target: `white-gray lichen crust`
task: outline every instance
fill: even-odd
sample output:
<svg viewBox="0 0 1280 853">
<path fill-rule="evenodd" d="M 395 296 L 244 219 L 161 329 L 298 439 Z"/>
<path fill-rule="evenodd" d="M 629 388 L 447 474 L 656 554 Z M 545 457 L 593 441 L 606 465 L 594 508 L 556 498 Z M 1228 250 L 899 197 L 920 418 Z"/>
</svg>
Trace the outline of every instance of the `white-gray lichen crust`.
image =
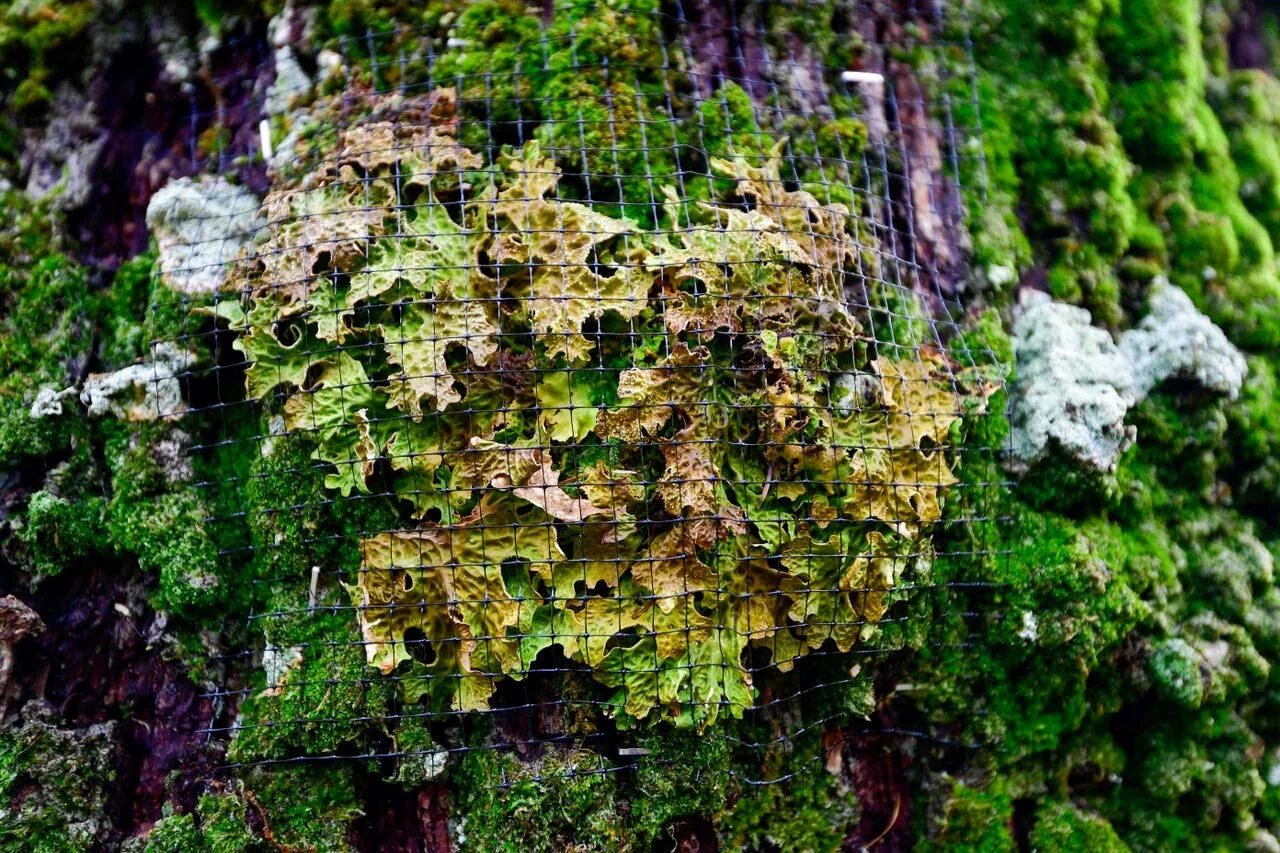
<svg viewBox="0 0 1280 853">
<path fill-rule="evenodd" d="M 1082 468 L 1104 473 L 1114 473 L 1119 456 L 1133 440 L 1133 430 L 1124 423 L 1125 415 L 1134 398 L 1134 379 L 1131 368 L 1108 333 L 1091 325 L 1087 310 L 1064 304 L 1044 301 L 1028 306 L 1014 324 L 1018 379 L 1011 402 L 1011 468 L 1022 473 L 1057 449 Z"/>
<path fill-rule="evenodd" d="M 1142 400 L 1160 383 L 1173 378 L 1186 380 L 1208 391 L 1236 399 L 1247 374 L 1247 365 L 1244 356 L 1227 338 L 1221 329 L 1199 311 L 1182 290 L 1164 281 L 1153 286 L 1149 298 L 1148 313 L 1139 324 L 1121 337 L 1119 350 L 1132 369 L 1136 399 Z"/>
<path fill-rule="evenodd" d="M 195 364 L 195 356 L 168 342 L 155 345 L 151 359 L 110 373 L 92 374 L 85 380 L 79 397 L 90 417 L 111 416 L 136 421 L 145 421 L 176 416 L 185 411 L 179 376 Z"/>
<path fill-rule="evenodd" d="M 146 220 L 158 243 L 160 272 L 166 283 L 176 291 L 193 295 L 213 293 L 223 283 L 230 264 L 253 238 L 262 224 L 258 215 L 259 201 L 250 191 L 220 178 L 205 177 L 199 180 L 184 178 L 172 181 L 153 196 L 148 206 Z"/>
</svg>

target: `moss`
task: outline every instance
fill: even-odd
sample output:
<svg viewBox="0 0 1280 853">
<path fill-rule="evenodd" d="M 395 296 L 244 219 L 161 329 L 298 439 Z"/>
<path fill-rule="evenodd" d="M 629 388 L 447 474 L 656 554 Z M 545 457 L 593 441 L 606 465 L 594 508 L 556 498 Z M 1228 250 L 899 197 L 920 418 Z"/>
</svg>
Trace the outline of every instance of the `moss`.
<svg viewBox="0 0 1280 853">
<path fill-rule="evenodd" d="M 409 788 L 415 788 L 437 779 L 447 767 L 448 753 L 445 749 L 436 746 L 428 727 L 427 715 L 403 714 L 397 722 L 394 734 L 394 748 L 398 755 L 393 780 Z"/>
<path fill-rule="evenodd" d="M 499 144 L 524 142 L 532 132 L 578 185 L 576 196 L 567 185 L 565 197 L 582 198 L 603 212 L 647 223 L 657 216 L 658 186 L 675 181 L 675 136 L 655 112 L 666 104 L 663 83 L 643 60 L 656 55 L 660 48 L 654 4 L 647 2 L 572 3 L 560 6 L 544 29 L 526 7 L 512 2 L 487 2 L 468 5 L 449 32 L 459 48 L 443 53 L 433 72 L 437 80 L 457 82 L 464 114 L 477 121 L 462 123 L 461 143 L 495 158 Z"/>
<path fill-rule="evenodd" d="M 147 837 L 146 851 L 203 851 L 207 853 L 232 853 L 280 850 L 347 850 L 351 824 L 360 814 L 351 769 L 331 764 L 289 764 L 244 770 L 236 780 L 215 784 L 214 789 L 200 797 L 195 814 L 173 815 L 169 808 Z"/>
<path fill-rule="evenodd" d="M 1008 521 L 975 534 L 1007 557 L 989 562 L 981 578 L 998 586 L 977 608 L 998 611 L 1003 617 L 983 627 L 976 654 L 971 631 L 962 631 L 966 650 L 954 659 L 930 643 L 920 701 L 936 709 L 978 708 L 974 736 L 999 739 L 1000 783 L 977 783 L 979 805 L 999 790 L 1039 800 L 1076 791 L 1077 805 L 1043 806 L 1032 825 L 1030 843 L 1040 849 L 1121 849 L 1122 842 L 1138 849 L 1206 849 L 1249 834 L 1260 799 L 1259 737 L 1268 717 L 1241 712 L 1243 701 L 1265 702 L 1276 633 L 1270 586 L 1275 554 L 1256 537 L 1252 521 L 1219 505 L 1220 478 L 1232 455 L 1223 437 L 1234 417 L 1224 415 L 1224 404 L 1171 388 L 1151 396 L 1136 413 L 1139 445 L 1122 460 L 1114 503 L 1078 509 L 1075 517 L 1034 511 L 1014 501 L 993 512 Z M 951 844 L 954 830 L 943 824 L 930 837 Z M 940 575 L 974 567 L 939 560 Z M 969 425 L 969 459 L 984 432 Z M 977 468 L 960 466 L 966 480 L 985 470 L 979 455 Z M 963 686 L 971 678 L 980 683 L 976 697 Z M 1005 846 L 1003 837 L 977 843 Z"/>
<path fill-rule="evenodd" d="M 1217 475 L 1219 461 L 1215 452 L 1224 438 L 1228 427 L 1227 419 L 1222 408 L 1195 395 L 1185 396 L 1176 393 L 1156 392 L 1130 413 L 1129 420 L 1137 428 L 1138 440 L 1142 445 L 1161 448 L 1168 453 L 1165 464 L 1159 466 L 1159 475 L 1164 482 L 1190 489 L 1209 489 Z"/>
<path fill-rule="evenodd" d="M 1114 81 L 1113 89 L 1118 128 L 1132 157 L 1145 165 L 1161 168 L 1175 168 L 1187 166 L 1195 153 L 1196 107 L 1202 101 L 1207 71 L 1200 47 L 1200 3 L 1196 0 L 1157 2 L 1150 0 L 1124 0 L 1113 5 L 1098 38 Z M 1156 15 L 1161 25 L 1150 25 Z"/>
<path fill-rule="evenodd" d="M 877 341 L 881 342 L 885 357 L 899 358 L 933 341 L 935 336 L 932 326 L 932 320 L 923 302 L 914 292 L 893 287 L 885 287 L 873 295 L 869 326 Z"/>
<path fill-rule="evenodd" d="M 449 776 L 459 819 L 457 835 L 463 849 L 492 850 L 649 850 L 675 843 L 674 832 L 688 821 L 704 822 L 717 830 L 723 843 L 737 849 L 756 842 L 782 844 L 784 849 L 824 850 L 846 831 L 841 821 L 857 813 L 850 793 L 829 777 L 812 777 L 799 749 L 792 757 L 797 764 L 772 768 L 780 773 L 797 772 L 796 778 L 757 788 L 736 783 L 729 772 L 734 763 L 730 738 L 683 731 L 653 730 L 637 741 L 645 753 L 630 770 L 614 767 L 598 754 L 578 749 L 552 748 L 533 760 L 523 761 L 484 745 L 467 752 Z M 768 808 L 793 810 L 766 814 Z"/>
<path fill-rule="evenodd" d="M 231 754 L 239 762 L 368 751 L 375 738 L 387 736 L 382 719 L 388 716 L 395 685 L 391 681 L 377 678 L 367 667 L 365 651 L 352 618 L 346 613 L 307 612 L 305 601 L 295 600 L 278 608 L 280 615 L 265 619 L 267 648 L 283 660 L 273 685 L 260 679 L 242 707 L 240 729 L 232 744 Z"/>
<path fill-rule="evenodd" d="M 953 782 L 942 796 L 942 802 L 934 819 L 935 825 L 927 838 L 916 847 L 923 851 L 939 850 L 972 851 L 976 853 L 1011 853 L 1017 849 L 1011 831 L 1013 819 L 1013 800 L 999 783 L 992 783 L 985 791 L 957 782 Z"/>
<path fill-rule="evenodd" d="M 1269 587 L 1274 557 L 1249 518 L 1277 491 L 1270 436 L 1275 418 L 1274 370 L 1269 357 L 1257 357 L 1239 405 L 1224 405 L 1169 386 L 1131 415 L 1139 434 L 1107 500 L 1081 500 L 1075 483 L 1044 471 L 982 512 L 1002 522 L 956 524 L 934 568 L 938 576 L 994 583 L 992 590 L 966 595 L 971 611 L 1001 614 L 977 628 L 950 615 L 956 598 L 944 592 L 934 614 L 918 700 L 944 721 L 973 710 L 974 737 L 1000 743 L 994 779 L 972 776 L 960 784 L 973 793 L 951 798 L 980 817 L 966 844 L 1009 850 L 1010 796 L 1039 801 L 1025 844 L 1043 849 L 1226 849 L 1251 838 L 1261 800 L 1259 745 L 1272 730 L 1270 677 L 1277 611 Z M 990 1 L 973 9 L 987 166 L 994 207 L 971 212 L 973 222 L 997 221 L 1009 198 L 1018 199 L 1035 261 L 1054 295 L 1089 306 L 1097 321 L 1120 328 L 1151 282 L 1167 274 L 1241 345 L 1271 352 L 1279 318 L 1273 246 L 1275 149 L 1269 137 L 1273 80 L 1263 73 L 1227 71 L 1224 9 L 1187 0 L 1161 5 L 1140 1 L 1027 7 Z M 981 483 L 1001 481 L 995 462 L 1005 428 L 998 414 L 966 423 L 961 493 L 973 501 Z M 954 824 L 944 820 L 927 832 L 935 843 L 957 844 Z M 964 553 L 992 547 L 1003 556 L 986 561 L 950 558 L 951 548 Z M 940 648 L 950 636 L 967 650 L 954 656 Z M 1038 511 L 1020 501 L 1035 494 Z"/>
<path fill-rule="evenodd" d="M 31 112 L 49 105 L 50 88 L 66 70 L 58 61 L 60 57 L 80 50 L 89 26 L 96 18 L 96 5 L 88 0 L 66 3 L 40 1 L 31 3 L 8 4 L 0 15 L 0 56 L 11 71 L 3 89 L 12 108 L 21 112 Z"/>
<path fill-rule="evenodd" d="M 1254 820 L 1248 815 L 1265 788 L 1248 751 L 1257 749 L 1257 739 L 1237 715 L 1225 709 L 1215 709 L 1207 713 L 1180 718 L 1155 718 L 1137 740 L 1129 774 L 1140 781 L 1117 791 L 1112 806 L 1121 835 L 1137 850 L 1154 850 L 1182 846 L 1186 849 L 1206 849 L 1205 834 L 1251 828 Z"/>
<path fill-rule="evenodd" d="M 1276 132 L 1280 125 L 1280 82 L 1265 72 L 1253 69 L 1231 71 L 1226 82 L 1226 94 L 1218 110 L 1230 143 L 1232 159 L 1240 176 L 1240 197 L 1250 212 L 1266 229 L 1273 243 L 1280 239 L 1280 145 Z"/>
<path fill-rule="evenodd" d="M 104 502 L 100 497 L 89 496 L 70 501 L 46 491 L 40 491 L 30 497 L 22 526 L 17 530 L 17 538 L 25 547 L 26 561 L 34 575 L 33 584 L 43 579 L 57 574 L 99 552 L 104 542 Z"/>
<path fill-rule="evenodd" d="M 411 28 L 416 24 L 427 26 L 437 22 L 442 15 L 455 11 L 462 4 L 436 2 L 425 4 L 410 3 L 405 0 L 332 0 L 319 6 L 320 14 L 318 24 L 319 33 L 322 38 L 333 36 L 358 39 L 371 34 L 382 36 L 398 28 Z M 266 3 L 267 8 L 279 4 L 279 0 Z"/>
<path fill-rule="evenodd" d="M 633 798 L 631 816 L 639 846 L 669 843 L 675 840 L 665 835 L 679 819 L 693 816 L 718 817 L 733 795 L 733 782 L 728 770 L 732 756 L 729 739 L 721 737 L 709 737 L 690 731 L 655 731 L 640 739 L 641 747 L 650 750 L 650 756 L 637 765 L 635 787 L 643 796 Z"/>
<path fill-rule="evenodd" d="M 168 813 L 156 823 L 146 837 L 145 853 L 190 853 L 190 851 L 202 851 L 207 849 L 205 845 L 194 815 Z"/>
<path fill-rule="evenodd" d="M 1056 292 L 1089 308 L 1102 323 L 1115 324 L 1119 318 L 1112 267 L 1127 250 L 1138 212 L 1126 188 L 1133 171 L 1113 122 L 1105 62 L 1096 39 L 1111 2 L 1034 4 L 985 2 L 974 20 L 974 38 L 984 44 L 976 83 L 981 100 L 983 141 L 989 167 L 975 185 L 989 187 L 990 209 L 985 198 L 975 199 L 974 208 L 988 213 L 971 216 L 983 271 L 990 285 L 1005 287 L 1029 257 L 1047 269 L 1057 269 Z M 1021 228 L 1013 211 L 1016 198 L 1026 199 Z M 975 110 L 961 99 L 961 109 L 965 115 Z M 1043 116 L 1047 120 L 1027 121 L 1026 116 Z M 1027 251 L 1028 237 L 1035 251 Z"/>
<path fill-rule="evenodd" d="M 324 850 L 346 849 L 351 822 L 362 813 L 355 791 L 352 767 L 329 763 L 316 764 L 296 764 L 284 769 L 271 768 L 250 770 L 242 778 L 248 809 L 257 812 L 262 821 L 261 835 L 274 839 L 273 847 L 303 847 Z"/>
<path fill-rule="evenodd" d="M 1150 661 L 1153 683 L 1164 699 L 1190 708 L 1197 708 L 1204 699 L 1204 686 L 1201 679 L 1199 655 L 1184 639 L 1175 637 L 1163 642 L 1156 649 Z"/>
<path fill-rule="evenodd" d="M 247 806 L 243 798 L 233 791 L 225 793 L 210 793 L 200 796 L 198 807 L 203 844 L 210 853 L 236 853 L 258 847 L 249 827 Z"/>
<path fill-rule="evenodd" d="M 1238 500 L 1248 507 L 1263 507 L 1280 497 L 1280 437 L 1280 386 L 1277 382 L 1275 369 L 1266 358 L 1250 357 L 1248 380 L 1242 389 L 1240 403 L 1228 410 L 1228 433 L 1227 444 L 1232 450 L 1231 484 Z"/>
<path fill-rule="evenodd" d="M 151 355 L 151 346 L 157 342 L 174 342 L 187 345 L 194 336 L 206 331 L 202 316 L 193 311 L 193 299 L 170 289 L 157 274 L 155 252 L 148 251 L 125 262 L 118 268 L 102 299 L 101 342 L 99 349 L 99 358 L 105 367 L 115 369 Z"/>
<path fill-rule="evenodd" d="M 845 840 L 856 830 L 861 813 L 856 795 L 843 779 L 829 772 L 815 760 L 824 752 L 817 736 L 808 735 L 767 749 L 765 781 L 760 784 L 742 783 L 718 824 L 721 840 L 726 849 L 820 851 L 836 851 L 842 849 Z"/>
<path fill-rule="evenodd" d="M 1119 837 L 1107 821 L 1095 814 L 1087 814 L 1071 803 L 1058 802 L 1043 805 L 1036 810 L 1035 823 L 1029 838 L 1031 849 L 1048 853 L 1066 853 L 1070 851 L 1095 851 L 1099 853 L 1124 853 L 1130 849 Z"/>
<path fill-rule="evenodd" d="M 50 721 L 48 711 L 33 703 L 24 710 L 24 718 L 0 728 L 0 794 L 9 806 L 0 813 L 0 851 L 74 851 L 92 848 L 106 842 L 112 829 L 107 814 L 108 793 L 115 778 L 117 742 L 114 724 L 101 724 L 82 729 L 59 728 Z"/>
<path fill-rule="evenodd" d="M 0 201 L 11 214 L 0 228 L 0 467 L 11 468 L 26 459 L 65 453 L 82 429 L 73 424 L 42 421 L 36 424 L 28 415 L 37 390 L 46 386 L 60 391 L 80 378 L 93 347 L 94 323 L 98 308 L 82 269 L 57 251 L 57 242 L 51 231 L 47 212 L 29 202 L 19 193 L 5 192 Z"/>
<path fill-rule="evenodd" d="M 492 749 L 479 749 L 464 756 L 459 774 L 464 781 L 456 793 L 457 824 L 456 839 L 462 849 L 493 851 L 550 851 L 572 849 L 605 851 L 633 849 L 633 827 L 619 801 L 618 778 L 591 752 L 551 748 L 540 758 L 527 764 Z"/>
<path fill-rule="evenodd" d="M 1002 102 L 1004 86 L 995 74 L 983 73 L 970 80 L 959 74 L 950 79 L 947 90 L 958 127 L 983 127 L 981 137 L 968 145 L 966 149 L 982 156 L 960 158 L 958 179 L 964 196 L 968 229 L 973 241 L 973 270 L 983 292 L 988 293 L 993 301 L 1004 301 L 1020 273 L 1031 261 L 1032 250 L 1015 208 L 1023 184 L 1016 165 L 1020 141 L 1015 129 L 1015 117 L 1005 110 L 988 108 L 989 104 Z"/>
<path fill-rule="evenodd" d="M 193 491 L 180 491 L 136 502 L 121 502 L 110 506 L 107 528 L 116 547 L 136 555 L 141 570 L 158 577 L 157 604 L 165 610 L 179 611 L 210 606 L 220 598 L 217 551 L 204 529 L 205 509 Z"/>
</svg>

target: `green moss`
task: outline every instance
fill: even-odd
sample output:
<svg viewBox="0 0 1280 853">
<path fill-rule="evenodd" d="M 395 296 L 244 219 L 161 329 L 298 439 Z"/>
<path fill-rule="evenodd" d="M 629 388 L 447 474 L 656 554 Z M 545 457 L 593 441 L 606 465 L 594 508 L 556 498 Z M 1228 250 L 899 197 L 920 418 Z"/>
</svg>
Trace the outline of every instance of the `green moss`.
<svg viewBox="0 0 1280 853">
<path fill-rule="evenodd" d="M 145 853 L 189 853 L 206 849 L 194 815 L 168 813 L 156 823 L 146 837 Z"/>
<path fill-rule="evenodd" d="M 931 319 L 923 302 L 915 292 L 893 287 L 885 287 L 872 295 L 870 330 L 881 344 L 885 355 L 890 358 L 899 358 L 928 344 L 934 339 Z"/>
<path fill-rule="evenodd" d="M 2 89 L 11 107 L 20 112 L 30 112 L 46 106 L 50 99 L 50 87 L 66 70 L 59 61 L 61 57 L 81 49 L 83 39 L 96 14 L 96 5 L 88 0 L 66 3 L 38 0 L 30 3 L 7 4 L 0 16 L 0 57 L 10 72 Z"/>
<path fill-rule="evenodd" d="M 163 609 L 179 611 L 210 606 L 220 598 L 217 551 L 204 528 L 205 509 L 194 492 L 184 490 L 140 501 L 113 503 L 109 509 L 107 528 L 116 547 L 136 555 L 141 570 L 159 577 L 155 600 Z"/>
<path fill-rule="evenodd" d="M 643 794 L 632 799 L 632 819 L 639 847 L 672 843 L 674 839 L 665 835 L 679 819 L 692 816 L 716 817 L 723 811 L 733 794 L 734 784 L 728 771 L 732 757 L 729 739 L 722 737 L 708 737 L 695 732 L 656 730 L 641 738 L 640 745 L 650 751 L 650 756 L 640 762 L 636 770 L 635 789 Z"/>
<path fill-rule="evenodd" d="M 66 452 L 80 429 L 70 423 L 33 422 L 28 413 L 36 394 L 43 386 L 59 391 L 77 381 L 92 350 L 97 305 L 80 267 L 59 253 L 46 213 L 15 192 L 0 193 L 0 201 L 11 214 L 0 228 L 0 467 L 9 468 L 26 459 Z"/>
<path fill-rule="evenodd" d="M 1152 680 L 1157 689 L 1166 700 L 1191 708 L 1199 707 L 1204 697 L 1204 686 L 1201 679 L 1199 655 L 1183 638 L 1172 638 L 1157 647 L 1151 659 Z"/>
<path fill-rule="evenodd" d="M 1171 389 L 1152 396 L 1137 410 L 1138 446 L 1122 460 L 1113 503 L 1078 508 L 1075 518 L 1033 510 L 1015 501 L 993 512 L 1007 521 L 975 531 L 976 541 L 1005 555 L 986 564 L 980 577 L 998 586 L 973 609 L 1000 612 L 1001 618 L 981 628 L 982 640 L 975 649 L 971 630 L 959 631 L 965 651 L 953 657 L 937 648 L 945 620 L 934 621 L 934 640 L 923 650 L 928 676 L 916 678 L 920 701 L 951 720 L 961 707 L 979 711 L 972 727 L 976 737 L 998 741 L 999 788 L 979 785 L 973 808 L 988 808 L 987 795 L 1003 790 L 1016 797 L 1074 796 L 1077 805 L 1047 806 L 1037 813 L 1030 842 L 1039 849 L 1172 849 L 1213 849 L 1249 834 L 1260 802 L 1259 732 L 1269 730 L 1269 710 L 1255 716 L 1242 708 L 1270 708 L 1269 679 L 1277 625 L 1271 589 L 1274 551 L 1257 538 L 1252 521 L 1216 505 L 1233 451 L 1224 437 L 1237 417 L 1237 407 Z M 974 571 L 972 564 L 941 559 L 939 575 Z M 982 446 L 981 422 L 969 426 L 967 450 Z M 978 466 L 960 466 L 961 476 L 993 475 L 977 456 Z M 953 845 L 954 830 L 944 823 L 930 836 Z M 1253 401 L 1258 417 L 1267 418 L 1270 405 L 1260 396 Z M 1008 842 L 998 837 L 971 842 L 999 849 Z M 963 686 L 972 679 L 978 683 L 976 695 Z"/>
<path fill-rule="evenodd" d="M 1133 158 L 1148 166 L 1168 168 L 1185 167 L 1192 159 L 1196 145 L 1196 107 L 1202 100 L 1207 71 L 1200 47 L 1200 3 L 1196 0 L 1157 2 L 1153 0 L 1124 0 L 1114 4 L 1098 35 L 1115 85 L 1113 89 L 1118 128 Z M 1159 26 L 1150 25 L 1158 18 Z"/>
<path fill-rule="evenodd" d="M 1240 404 L 1228 408 L 1228 445 L 1232 450 L 1231 482 L 1236 496 L 1247 506 L 1261 508 L 1280 497 L 1280 386 L 1277 382 L 1275 369 L 1266 358 L 1250 357 L 1248 380 L 1242 389 Z"/>
<path fill-rule="evenodd" d="M 651 731 L 638 741 L 645 753 L 629 771 L 615 768 L 600 756 L 585 750 L 552 748 L 529 762 L 483 746 L 468 752 L 449 776 L 459 819 L 458 838 L 463 849 L 530 851 L 574 849 L 641 851 L 670 846 L 676 839 L 672 832 L 689 819 L 705 820 L 718 829 L 722 843 L 738 849 L 755 841 L 782 844 L 785 849 L 824 850 L 845 831 L 840 821 L 857 812 L 850 795 L 831 781 L 810 777 L 807 766 L 796 778 L 757 789 L 735 782 L 729 772 L 734 760 L 727 738 L 684 731 Z M 772 807 L 795 811 L 766 815 L 760 810 Z"/>
<path fill-rule="evenodd" d="M 1280 82 L 1261 70 L 1245 69 L 1231 72 L 1227 79 L 1227 93 L 1220 107 L 1220 115 L 1230 142 L 1232 159 L 1240 175 L 1240 197 L 1250 212 L 1266 229 L 1273 243 L 1280 239 L 1280 142 L 1277 138 L 1277 130 L 1280 126 Z"/>
<path fill-rule="evenodd" d="M 1072 803 L 1058 802 L 1043 805 L 1036 811 L 1035 824 L 1029 838 L 1031 849 L 1048 853 L 1068 853 L 1072 851 L 1091 851 L 1097 853 L 1124 853 L 1130 849 L 1119 837 L 1107 821 L 1097 815 L 1084 813 Z"/>
<path fill-rule="evenodd" d="M 118 368 L 151 355 L 151 346 L 157 342 L 186 342 L 193 336 L 207 330 L 207 321 L 192 310 L 195 304 L 191 298 L 172 290 L 161 280 L 156 268 L 156 254 L 149 251 L 128 260 L 118 268 L 108 289 L 102 294 L 101 338 L 99 357 L 105 367 Z"/>
<path fill-rule="evenodd" d="M 247 808 L 243 798 L 234 791 L 227 793 L 212 793 L 201 796 L 198 805 L 204 848 L 211 853 L 237 853 L 255 848 L 255 840 L 249 828 Z"/>
<path fill-rule="evenodd" d="M 362 813 L 355 791 L 352 767 L 329 763 L 292 765 L 285 768 L 261 768 L 248 771 L 243 778 L 244 791 L 252 793 L 249 807 L 259 812 L 265 828 L 270 830 L 276 847 L 338 850 L 347 848 L 350 823 Z"/>
<path fill-rule="evenodd" d="M 379 678 L 368 670 L 364 649 L 352 618 L 347 613 L 307 612 L 305 600 L 294 599 L 288 603 L 277 602 L 282 616 L 266 619 L 266 646 L 277 659 L 274 684 L 260 679 L 242 707 L 241 729 L 232 743 L 231 753 L 237 760 L 248 761 L 360 751 L 381 730 L 395 690 L 394 682 Z M 299 584 L 303 597 L 306 588 Z"/>
<path fill-rule="evenodd" d="M 820 851 L 838 851 L 857 827 L 861 814 L 855 794 L 843 779 L 827 771 L 816 759 L 824 753 L 817 737 L 805 736 L 792 743 L 775 747 L 767 761 L 767 774 L 775 780 L 759 784 L 742 783 L 718 824 L 721 840 L 726 849 Z"/>
<path fill-rule="evenodd" d="M 456 791 L 456 805 L 458 818 L 457 839 L 461 849 L 516 853 L 572 849 L 608 851 L 632 849 L 633 829 L 619 801 L 618 776 L 603 765 L 600 758 L 589 752 L 551 748 L 541 758 L 526 764 L 494 750 L 481 749 L 465 754 L 459 774 L 464 781 Z"/>
<path fill-rule="evenodd" d="M 448 759 L 448 751 L 436 746 L 428 728 L 428 719 L 427 715 L 403 714 L 397 722 L 394 734 L 394 748 L 399 755 L 393 780 L 409 788 L 421 786 L 438 778 L 445 769 Z"/>
<path fill-rule="evenodd" d="M 953 782 L 944 794 L 928 838 L 918 845 L 919 850 L 975 851 L 973 853 L 1012 853 L 1017 849 L 1012 834 L 1013 800 L 999 783 L 993 783 L 985 790 L 980 790 L 959 782 Z"/>
<path fill-rule="evenodd" d="M 111 830 L 107 807 L 109 792 L 115 778 L 117 741 L 114 724 L 102 724 L 82 729 L 61 729 L 48 720 L 49 713 L 33 704 L 24 709 L 24 718 L 0 728 L 0 794 L 9 806 L 0 812 L 0 851 L 79 851 L 105 843 Z"/>
<path fill-rule="evenodd" d="M 974 20 L 974 38 L 985 46 L 979 53 L 978 86 L 987 170 L 974 177 L 988 192 L 972 201 L 979 214 L 971 214 L 980 266 L 990 286 L 1005 288 L 1028 259 L 1055 270 L 1055 292 L 1090 309 L 1099 321 L 1113 326 L 1120 319 L 1113 268 L 1128 248 L 1138 212 L 1126 189 L 1133 170 L 1112 120 L 1106 65 L 1096 40 L 1112 2 L 1027 4 L 1012 2 L 985 2 Z M 1024 199 L 1021 221 L 1014 214 L 1014 199 Z M 959 101 L 963 114 L 974 112 L 964 95 Z"/>
<path fill-rule="evenodd" d="M 89 555 L 99 552 L 104 542 L 104 502 L 100 497 L 88 496 L 71 501 L 42 490 L 29 498 L 23 525 L 17 530 L 17 539 L 25 546 L 26 560 L 34 575 L 33 583 L 56 574 L 86 559 Z"/>
</svg>

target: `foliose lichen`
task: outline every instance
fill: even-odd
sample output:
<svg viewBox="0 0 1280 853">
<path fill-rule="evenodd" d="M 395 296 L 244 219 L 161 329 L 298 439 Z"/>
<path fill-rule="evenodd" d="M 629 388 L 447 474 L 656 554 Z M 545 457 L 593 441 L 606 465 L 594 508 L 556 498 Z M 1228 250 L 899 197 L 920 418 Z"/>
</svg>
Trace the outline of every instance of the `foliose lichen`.
<svg viewBox="0 0 1280 853">
<path fill-rule="evenodd" d="M 872 635 L 905 574 L 927 572 L 929 527 L 941 517 L 942 492 L 954 479 L 945 451 L 961 410 L 943 353 L 880 351 L 845 305 L 839 271 L 857 263 L 848 209 L 781 186 L 777 160 L 711 162 L 751 206 L 689 205 L 666 189 L 666 231 L 655 232 L 555 196 L 560 170 L 532 141 L 485 173 L 481 158 L 455 142 L 447 122 L 425 130 L 371 122 L 345 132 L 333 162 L 263 203 L 270 233 L 232 280 L 239 293 L 214 305 L 251 363 L 245 381 L 251 398 L 281 397 L 285 430 L 316 436 L 315 459 L 329 467 L 325 486 L 342 494 L 367 493 L 385 476 L 415 527 L 367 535 L 353 595 L 370 664 L 407 684 L 405 698 L 465 710 L 483 709 L 500 678 L 524 678 L 542 650 L 555 646 L 617 691 L 611 703 L 626 719 L 642 719 L 661 706 L 685 723 L 709 724 L 722 712 L 735 717 L 753 702 L 747 647 L 767 648 L 780 669 L 831 639 L 843 651 Z"/>
</svg>

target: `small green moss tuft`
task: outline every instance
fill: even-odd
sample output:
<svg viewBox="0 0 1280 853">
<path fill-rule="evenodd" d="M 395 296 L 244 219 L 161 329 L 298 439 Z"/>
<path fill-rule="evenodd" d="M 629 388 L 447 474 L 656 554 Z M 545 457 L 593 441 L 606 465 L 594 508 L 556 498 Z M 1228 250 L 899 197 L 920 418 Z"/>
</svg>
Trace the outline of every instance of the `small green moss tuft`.
<svg viewBox="0 0 1280 853">
<path fill-rule="evenodd" d="M 953 780 L 949 788 L 942 794 L 938 812 L 932 819 L 934 823 L 929 835 L 917 848 L 923 851 L 972 851 L 976 853 L 1012 853 L 1017 849 L 1012 836 L 1013 800 L 1000 783 L 994 782 L 983 790 Z"/>
<path fill-rule="evenodd" d="M 244 799 L 235 792 L 205 794 L 199 799 L 198 808 L 204 844 L 209 853 L 238 853 L 255 847 L 255 840 L 249 828 L 247 809 Z"/>
<path fill-rule="evenodd" d="M 601 759 L 590 752 L 550 748 L 543 756 L 527 764 L 495 750 L 481 748 L 467 753 L 457 773 L 456 804 L 458 819 L 456 834 L 460 848 L 515 853 L 567 850 L 606 851 L 633 849 L 633 825 L 619 803 L 618 776 L 601 764 Z"/>
<path fill-rule="evenodd" d="M 1098 815 L 1085 813 L 1072 803 L 1058 802 L 1043 805 L 1036 811 L 1035 824 L 1029 838 L 1031 849 L 1048 853 L 1066 853 L 1070 851 L 1089 851 L 1093 853 L 1126 853 L 1130 848 L 1122 841 L 1108 822 Z"/>
<path fill-rule="evenodd" d="M 71 501 L 45 491 L 40 491 L 30 497 L 22 526 L 17 531 L 17 539 L 24 547 L 27 563 L 33 574 L 33 584 L 57 574 L 97 552 L 104 544 L 104 502 L 100 497 L 88 496 Z"/>
<path fill-rule="evenodd" d="M 166 815 L 155 824 L 146 837 L 145 853 L 191 853 L 207 850 L 193 814 L 173 814 L 166 809 Z"/>
</svg>

